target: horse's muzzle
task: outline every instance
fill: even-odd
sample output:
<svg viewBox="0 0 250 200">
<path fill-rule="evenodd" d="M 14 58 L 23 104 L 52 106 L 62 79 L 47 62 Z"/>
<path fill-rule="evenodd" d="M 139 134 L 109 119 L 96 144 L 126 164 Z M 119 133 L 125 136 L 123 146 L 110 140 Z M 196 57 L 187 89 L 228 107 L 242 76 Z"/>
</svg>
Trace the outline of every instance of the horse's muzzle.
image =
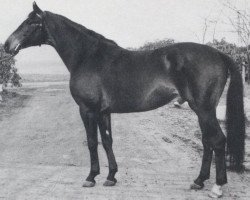
<svg viewBox="0 0 250 200">
<path fill-rule="evenodd" d="M 7 40 L 4 45 L 4 51 L 5 49 L 6 53 L 10 53 L 9 50 L 10 50 L 9 46 L 10 47 L 8 40 Z"/>
<path fill-rule="evenodd" d="M 6 53 L 12 54 L 10 55 L 16 55 L 19 51 L 21 49 L 21 45 L 19 41 L 15 40 L 11 40 L 11 38 L 7 39 L 7 40 L 4 45 L 4 51 L 5 49 Z"/>
</svg>

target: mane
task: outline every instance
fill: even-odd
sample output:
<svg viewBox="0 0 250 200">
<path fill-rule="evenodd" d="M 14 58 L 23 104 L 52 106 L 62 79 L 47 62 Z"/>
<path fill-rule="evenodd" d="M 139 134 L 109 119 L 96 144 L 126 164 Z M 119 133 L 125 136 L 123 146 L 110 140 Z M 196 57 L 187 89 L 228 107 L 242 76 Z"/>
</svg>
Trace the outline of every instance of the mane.
<svg viewBox="0 0 250 200">
<path fill-rule="evenodd" d="M 44 11 L 46 12 L 46 16 L 48 14 L 53 16 L 57 18 L 59 18 L 64 22 L 68 24 L 75 29 L 80 32 L 84 34 L 88 34 L 87 35 L 95 38 L 104 42 L 118 46 L 117 43 L 112 40 L 106 38 L 102 35 L 98 33 L 95 32 L 95 31 L 88 29 L 84 26 L 75 22 L 74 22 L 67 18 L 61 15 L 55 14 L 48 11 Z"/>
</svg>

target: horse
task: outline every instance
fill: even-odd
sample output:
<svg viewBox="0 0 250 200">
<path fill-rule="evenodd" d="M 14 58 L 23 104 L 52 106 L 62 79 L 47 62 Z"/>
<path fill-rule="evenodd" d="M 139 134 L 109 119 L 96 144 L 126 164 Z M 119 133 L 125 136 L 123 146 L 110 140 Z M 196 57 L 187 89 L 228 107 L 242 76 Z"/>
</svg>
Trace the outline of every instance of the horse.
<svg viewBox="0 0 250 200">
<path fill-rule="evenodd" d="M 72 97 L 79 106 L 80 113 L 86 132 L 91 165 L 89 174 L 83 184 L 84 187 L 92 187 L 96 184 L 95 177 L 100 173 L 100 169 L 97 148 L 98 143 L 97 136 L 97 130 L 99 126 L 103 146 L 106 152 L 109 165 L 109 173 L 103 186 L 114 186 L 117 181 L 115 177 L 118 168 L 112 147 L 111 113 L 119 113 L 142 112 L 158 108 L 168 103 L 177 96 L 173 89 L 175 88 L 183 100 L 187 101 L 191 109 L 196 113 L 202 134 L 203 155 L 200 173 L 191 185 L 191 189 L 197 190 L 204 188 L 204 181 L 209 179 L 213 153 L 215 153 L 216 181 L 211 191 L 211 197 L 220 197 L 222 193 L 222 186 L 227 183 L 226 158 L 229 157 L 229 167 L 240 173 L 244 168 L 244 157 L 245 121 L 243 99 L 243 84 L 239 69 L 231 58 L 214 48 L 204 45 L 190 42 L 173 44 L 159 49 L 147 51 L 133 51 L 122 48 L 116 43 L 95 32 L 60 15 L 47 11 L 42 11 L 34 1 L 32 11 L 20 26 L 9 36 L 4 45 L 5 51 L 15 56 L 21 49 L 45 44 L 54 47 L 66 66 L 70 74 L 69 84 Z M 230 81 L 227 94 L 227 103 L 226 122 L 227 138 L 223 133 L 216 116 L 216 108 L 227 81 L 230 76 Z"/>
</svg>

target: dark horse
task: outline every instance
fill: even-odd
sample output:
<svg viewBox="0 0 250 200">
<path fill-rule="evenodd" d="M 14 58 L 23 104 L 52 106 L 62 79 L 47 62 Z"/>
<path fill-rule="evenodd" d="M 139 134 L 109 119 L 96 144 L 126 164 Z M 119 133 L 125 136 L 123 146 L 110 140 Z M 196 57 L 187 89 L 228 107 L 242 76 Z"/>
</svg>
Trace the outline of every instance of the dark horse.
<svg viewBox="0 0 250 200">
<path fill-rule="evenodd" d="M 171 88 L 176 88 L 182 98 L 188 102 L 192 110 L 197 114 L 202 134 L 202 140 L 204 151 L 200 173 L 191 186 L 194 189 L 200 189 L 204 186 L 203 182 L 209 178 L 213 152 L 215 152 L 216 174 L 216 182 L 214 192 L 220 194 L 220 186 L 227 183 L 226 166 L 226 160 L 225 153 L 228 153 L 230 166 L 237 171 L 241 171 L 243 167 L 244 155 L 244 149 L 245 127 L 243 101 L 243 87 L 240 73 L 233 61 L 227 56 L 215 49 L 204 45 L 192 43 L 178 43 L 152 51 L 131 51 L 121 48 L 114 42 L 62 16 L 46 11 L 42 11 L 34 2 L 33 10 L 28 17 L 7 40 L 5 44 L 5 50 L 14 56 L 21 49 L 37 45 L 48 44 L 55 48 L 70 72 L 70 90 L 73 97 L 80 109 L 80 114 L 86 129 L 88 146 L 90 152 L 91 170 L 84 184 L 85 187 L 94 186 L 96 177 L 100 172 L 97 149 L 97 128 L 99 127 L 103 145 L 106 152 L 109 164 L 109 173 L 104 186 L 111 186 L 116 184 L 115 175 L 118 169 L 112 147 L 111 113 L 122 113 L 146 111 L 160 107 L 168 103 L 176 96 Z M 230 73 L 230 83 L 227 96 L 227 141 L 220 127 L 216 115 L 216 107 Z"/>
</svg>

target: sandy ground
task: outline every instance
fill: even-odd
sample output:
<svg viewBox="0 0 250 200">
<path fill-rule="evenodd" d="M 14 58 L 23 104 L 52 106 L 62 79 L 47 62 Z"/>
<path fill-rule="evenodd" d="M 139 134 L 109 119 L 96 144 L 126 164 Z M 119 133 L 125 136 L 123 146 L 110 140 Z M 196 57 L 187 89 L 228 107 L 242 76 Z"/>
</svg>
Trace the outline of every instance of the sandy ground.
<svg viewBox="0 0 250 200">
<path fill-rule="evenodd" d="M 202 152 L 202 148 L 200 139 L 201 135 L 195 114 L 185 104 L 182 109 L 173 108 L 172 104 L 150 112 L 127 114 L 112 114 L 112 121 L 114 145 L 114 149 L 119 169 L 117 176 L 118 181 L 117 185 L 111 188 L 101 186 L 106 178 L 108 171 L 107 160 L 100 141 L 99 150 L 101 173 L 96 179 L 97 183 L 95 188 L 82 188 L 81 184 L 89 172 L 89 156 L 84 128 L 79 115 L 77 106 L 70 95 L 68 87 L 66 83 L 54 84 L 47 84 L 34 87 L 30 84 L 19 90 L 18 103 L 13 106 L 5 112 L 1 112 L 0 127 L 0 199 L 22 199 L 35 200 L 43 199 L 78 200 L 97 200 L 110 199 L 114 200 L 141 199 L 209 199 L 207 195 L 214 182 L 214 164 L 212 168 L 211 179 L 206 182 L 205 188 L 201 191 L 189 191 L 189 186 L 199 173 Z M 250 173 L 236 174 L 229 171 L 228 176 L 229 185 L 224 186 L 224 199 L 250 199 Z M 250 145 L 247 137 L 246 167 L 250 162 Z M 248 136 L 250 131 L 248 127 Z"/>
</svg>

